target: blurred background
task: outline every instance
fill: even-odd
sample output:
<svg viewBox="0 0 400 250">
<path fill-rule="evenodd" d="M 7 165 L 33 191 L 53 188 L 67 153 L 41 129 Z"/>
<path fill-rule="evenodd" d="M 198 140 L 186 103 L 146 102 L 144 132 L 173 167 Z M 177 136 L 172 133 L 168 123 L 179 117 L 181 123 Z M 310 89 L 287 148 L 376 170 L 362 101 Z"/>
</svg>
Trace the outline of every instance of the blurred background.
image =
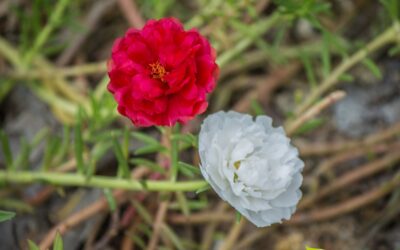
<svg viewBox="0 0 400 250">
<path fill-rule="evenodd" d="M 62 225 L 64 249 L 150 249 L 157 238 L 156 249 L 252 249 L 299 250 L 307 246 L 327 249 L 342 249 L 399 250 L 400 246 L 400 29 L 399 21 L 400 4 L 399 0 L 334 0 L 330 1 L 306 0 L 239 0 L 235 1 L 207 0 L 182 1 L 176 0 L 0 0 L 0 126 L 1 132 L 0 171 L 42 171 L 73 172 L 81 168 L 89 169 L 92 174 L 115 176 L 118 166 L 125 165 L 134 170 L 145 165 L 150 172 L 133 171 L 136 178 L 156 178 L 159 167 L 155 162 L 161 149 L 158 143 L 161 133 L 155 128 L 137 129 L 127 120 L 117 114 L 113 97 L 105 90 L 108 82 L 106 63 L 114 40 L 123 35 L 129 27 L 141 28 L 147 20 L 172 16 L 180 19 L 187 29 L 195 28 L 208 38 L 217 52 L 220 75 L 216 90 L 209 96 L 210 104 L 206 113 L 183 126 L 182 131 L 196 134 L 205 115 L 221 110 L 235 110 L 255 115 L 266 114 L 274 118 L 276 126 L 285 126 L 305 162 L 303 192 L 303 198 L 293 219 L 280 225 L 259 229 L 249 224 L 237 226 L 234 210 L 218 198 L 212 190 L 200 193 L 176 193 L 169 202 L 164 202 L 165 193 L 126 192 L 92 188 L 61 188 L 38 182 L 28 185 L 12 184 L 0 181 L 0 209 L 17 213 L 13 219 L 0 223 L 0 250 L 28 249 L 27 239 L 44 246 L 51 244 L 56 227 Z M 197 166 L 198 160 L 192 136 L 185 136 L 180 158 Z M 182 168 L 181 179 L 202 179 L 197 170 Z M 160 207 L 165 207 L 163 223 L 157 222 Z"/>
</svg>

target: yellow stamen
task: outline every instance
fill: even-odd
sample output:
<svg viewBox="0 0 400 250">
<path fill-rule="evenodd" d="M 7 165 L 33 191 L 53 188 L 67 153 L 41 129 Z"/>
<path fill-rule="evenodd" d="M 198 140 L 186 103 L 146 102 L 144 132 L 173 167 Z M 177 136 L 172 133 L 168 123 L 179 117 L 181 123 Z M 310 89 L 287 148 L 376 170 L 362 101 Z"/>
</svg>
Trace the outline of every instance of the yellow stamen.
<svg viewBox="0 0 400 250">
<path fill-rule="evenodd" d="M 151 74 L 154 79 L 161 79 L 159 80 L 164 81 L 164 79 L 163 77 L 168 73 L 164 67 L 157 61 L 157 62 L 149 64 L 151 70 Z"/>
<path fill-rule="evenodd" d="M 240 169 L 239 168 L 241 164 L 241 162 L 239 161 L 235 161 L 237 162 L 233 162 L 235 163 L 233 164 L 236 169 Z"/>
</svg>

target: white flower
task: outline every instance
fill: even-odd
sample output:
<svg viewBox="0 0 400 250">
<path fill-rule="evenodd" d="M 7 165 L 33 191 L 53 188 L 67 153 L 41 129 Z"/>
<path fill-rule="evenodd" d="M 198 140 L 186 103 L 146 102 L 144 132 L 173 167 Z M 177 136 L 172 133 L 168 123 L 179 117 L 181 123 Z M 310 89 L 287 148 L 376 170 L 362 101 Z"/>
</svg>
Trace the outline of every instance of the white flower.
<svg viewBox="0 0 400 250">
<path fill-rule="evenodd" d="M 202 124 L 199 136 L 199 151 L 201 162 L 201 171 L 204 177 L 222 199 L 229 203 L 244 216 L 258 227 L 268 226 L 284 219 L 289 219 L 294 212 L 302 194 L 300 188 L 302 181 L 301 173 L 304 163 L 298 157 L 298 150 L 290 144 L 290 139 L 286 137 L 283 127 L 276 128 L 272 127 L 272 119 L 266 116 L 258 116 L 255 121 L 248 115 L 231 111 L 229 112 L 218 112 L 207 117 Z"/>
</svg>

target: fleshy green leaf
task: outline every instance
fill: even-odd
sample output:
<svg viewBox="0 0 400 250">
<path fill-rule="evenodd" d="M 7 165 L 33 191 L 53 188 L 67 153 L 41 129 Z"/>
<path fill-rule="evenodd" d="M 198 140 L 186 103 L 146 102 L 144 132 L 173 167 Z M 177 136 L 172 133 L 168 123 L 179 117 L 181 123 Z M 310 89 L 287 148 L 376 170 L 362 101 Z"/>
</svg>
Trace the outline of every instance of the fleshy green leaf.
<svg viewBox="0 0 400 250">
<path fill-rule="evenodd" d="M 313 248 L 306 246 L 306 250 L 322 250 L 324 249 L 317 248 Z"/>
<path fill-rule="evenodd" d="M 183 174 L 190 177 L 194 177 L 196 174 L 200 174 L 201 173 L 199 168 L 187 163 L 183 162 L 178 162 L 178 168 L 182 173 Z"/>
<path fill-rule="evenodd" d="M 118 170 L 119 176 L 124 176 L 122 177 L 129 178 L 130 176 L 130 172 L 127 160 L 124 156 L 122 149 L 117 139 L 114 136 L 113 141 L 113 146 L 114 152 L 119 164 L 118 165 Z"/>
<path fill-rule="evenodd" d="M 74 150 L 77 166 L 77 168 L 80 173 L 84 173 L 85 168 L 84 163 L 83 153 L 84 149 L 82 134 L 82 132 L 81 132 L 83 128 L 81 124 L 79 122 L 75 127 L 75 135 L 74 142 L 75 140 Z"/>
<path fill-rule="evenodd" d="M 187 203 L 189 210 L 200 210 L 206 208 L 208 205 L 207 201 L 203 200 L 196 200 L 194 201 L 187 201 Z M 177 202 L 173 202 L 169 204 L 169 209 L 180 210 L 181 210 L 181 207 L 179 203 Z"/>
<path fill-rule="evenodd" d="M 90 158 L 87 171 L 86 173 L 87 177 L 91 177 L 96 171 L 96 165 L 99 159 L 100 160 L 102 158 L 107 151 L 108 150 L 112 147 L 112 143 L 107 141 L 107 142 L 102 143 L 98 143 L 93 147 L 91 151 Z"/>
<path fill-rule="evenodd" d="M 173 134 L 172 137 L 173 140 L 179 140 L 190 145 L 194 147 L 197 147 L 197 137 L 195 135 L 188 133 L 186 134 Z"/>
<path fill-rule="evenodd" d="M 13 169 L 13 170 L 20 169 L 26 169 L 28 166 L 29 162 L 29 158 L 31 150 L 31 147 L 26 138 L 22 137 L 20 141 L 21 149 L 21 150 L 18 156 L 13 163 L 14 164 Z"/>
<path fill-rule="evenodd" d="M 121 146 L 123 154 L 125 159 L 128 159 L 129 154 L 130 136 L 130 132 L 128 128 L 126 126 L 123 131 L 122 141 Z"/>
<path fill-rule="evenodd" d="M 393 21 L 396 21 L 400 20 L 400 4 L 398 0 L 380 0 L 380 1 L 384 6 L 386 10 L 389 14 Z"/>
<path fill-rule="evenodd" d="M 389 49 L 388 53 L 390 57 L 395 56 L 399 54 L 400 54 L 400 46 L 396 46 L 398 47 L 391 47 L 393 48 Z"/>
<path fill-rule="evenodd" d="M 133 242 L 139 246 L 141 248 L 139 249 L 144 249 L 146 248 L 146 244 L 145 241 L 141 238 L 143 237 L 139 237 L 139 236 L 135 234 L 131 236 L 133 240 Z"/>
<path fill-rule="evenodd" d="M 256 116 L 261 115 L 265 115 L 265 112 L 263 108 L 259 102 L 255 99 L 254 98 L 251 102 L 251 106 L 252 110 Z"/>
<path fill-rule="evenodd" d="M 211 188 L 208 184 L 207 186 L 204 186 L 204 187 L 197 190 L 196 191 L 196 192 L 194 193 L 199 194 L 210 189 Z"/>
<path fill-rule="evenodd" d="M 172 242 L 176 248 L 176 249 L 180 250 L 184 250 L 185 248 L 182 243 L 183 241 L 182 239 L 177 236 L 177 235 L 171 228 L 164 224 L 162 227 L 163 232 Z"/>
<path fill-rule="evenodd" d="M 379 68 L 371 59 L 367 58 L 365 58 L 362 62 L 371 72 L 374 76 L 380 79 L 382 79 L 382 74 Z"/>
<path fill-rule="evenodd" d="M 190 214 L 190 210 L 188 204 L 188 202 L 183 192 L 176 192 L 176 195 L 177 201 L 184 215 L 188 216 Z"/>
<path fill-rule="evenodd" d="M 163 146 L 159 144 L 157 145 L 148 145 L 137 149 L 134 153 L 136 155 L 140 155 L 153 153 L 160 152 L 166 152 L 166 148 Z"/>
<path fill-rule="evenodd" d="M 351 82 L 355 81 L 354 80 L 354 77 L 352 75 L 344 73 L 345 74 L 340 75 L 339 78 L 340 81 Z"/>
<path fill-rule="evenodd" d="M 40 250 L 39 246 L 30 240 L 28 240 L 28 246 L 29 250 Z"/>
<path fill-rule="evenodd" d="M 68 153 L 70 146 L 70 137 L 71 127 L 67 126 L 64 126 L 63 129 L 63 133 L 62 140 L 59 151 L 58 152 L 56 161 L 58 162 L 56 163 L 62 162 Z"/>
<path fill-rule="evenodd" d="M 5 161 L 7 168 L 11 168 L 13 163 L 13 159 L 10 147 L 9 141 L 7 135 L 3 132 L 5 131 L 0 131 L 0 138 L 3 152 L 5 159 Z"/>
<path fill-rule="evenodd" d="M 3 221 L 11 220 L 16 215 L 15 212 L 3 211 L 5 210 L 0 210 L 0 222 L 5 222 Z"/>
<path fill-rule="evenodd" d="M 151 145 L 158 145 L 160 144 L 159 141 L 148 135 L 140 132 L 131 132 L 131 136 L 135 138 L 136 139 Z"/>
<path fill-rule="evenodd" d="M 302 52 L 301 55 L 301 59 L 303 63 L 306 72 L 307 80 L 309 81 L 311 88 L 315 88 L 317 84 L 314 71 L 313 66 L 309 57 L 306 53 Z"/>
<path fill-rule="evenodd" d="M 143 158 L 135 158 L 130 160 L 130 163 L 137 165 L 140 165 L 145 166 L 156 172 L 163 173 L 167 172 L 166 171 L 166 170 L 156 163 L 147 159 Z"/>
<path fill-rule="evenodd" d="M 239 223 L 240 222 L 242 218 L 242 214 L 240 212 L 236 211 L 236 223 Z"/>
<path fill-rule="evenodd" d="M 106 199 L 111 211 L 114 212 L 116 210 L 117 204 L 111 190 L 107 188 L 106 188 L 102 190 L 104 191 L 103 192 L 106 198 Z"/>
<path fill-rule="evenodd" d="M 63 241 L 59 233 L 57 232 L 56 236 L 54 241 L 53 250 L 63 250 Z"/>
<path fill-rule="evenodd" d="M 1 101 L 6 97 L 13 87 L 15 83 L 15 81 L 10 80 L 6 80 L 1 82 L 3 83 L 1 84 L 0 85 L 0 101 Z"/>
<path fill-rule="evenodd" d="M 330 37 L 327 31 L 324 31 L 323 34 L 323 44 L 321 56 L 323 69 L 323 73 L 326 78 L 329 74 L 331 70 L 331 61 L 329 49 L 330 40 L 329 39 Z"/>
<path fill-rule="evenodd" d="M 326 119 L 320 118 L 315 118 L 308 121 L 298 128 L 296 132 L 296 135 L 308 133 L 308 132 L 312 131 L 317 128 L 324 124 L 325 120 Z"/>
<path fill-rule="evenodd" d="M 143 205 L 138 202 L 134 200 L 132 200 L 132 203 L 136 209 L 138 213 L 144 221 L 148 224 L 152 224 L 153 220 L 152 216 L 151 215 Z"/>
<path fill-rule="evenodd" d="M 52 166 L 52 162 L 54 161 L 54 157 L 55 157 L 60 147 L 61 143 L 61 142 L 60 138 L 56 137 L 50 137 L 47 141 L 46 146 L 46 150 L 45 148 L 43 159 L 41 168 L 45 170 L 47 170 L 51 168 Z"/>
</svg>

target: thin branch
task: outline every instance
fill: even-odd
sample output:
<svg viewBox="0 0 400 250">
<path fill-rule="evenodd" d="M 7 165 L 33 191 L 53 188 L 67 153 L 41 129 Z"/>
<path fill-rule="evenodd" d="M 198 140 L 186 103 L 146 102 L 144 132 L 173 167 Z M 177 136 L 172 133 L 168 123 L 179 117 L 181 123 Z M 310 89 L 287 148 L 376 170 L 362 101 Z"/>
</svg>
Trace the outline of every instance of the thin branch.
<svg viewBox="0 0 400 250">
<path fill-rule="evenodd" d="M 201 224 L 208 223 L 213 221 L 220 222 L 231 222 L 235 219 L 235 214 L 232 212 L 226 212 L 218 213 L 210 211 L 204 211 L 206 212 L 202 212 L 194 213 L 192 214 L 187 216 L 182 214 L 170 214 L 168 217 L 168 221 L 174 224 Z"/>
<path fill-rule="evenodd" d="M 342 99 L 347 95 L 344 91 L 334 91 L 322 100 L 311 107 L 302 115 L 298 118 L 286 126 L 286 130 L 288 135 L 294 134 L 298 128 L 300 128 L 304 123 L 313 118 L 323 111 L 325 109 Z"/>
<path fill-rule="evenodd" d="M 167 213 L 168 209 L 169 201 L 162 201 L 159 206 L 155 220 L 153 226 L 153 231 L 152 236 L 148 245 L 147 250 L 156 250 L 158 245 L 159 238 L 162 226 L 164 222 L 164 219 Z"/>
<path fill-rule="evenodd" d="M 228 235 L 224 241 L 223 240 L 223 244 L 220 249 L 221 250 L 228 250 L 232 249 L 236 242 L 241 232 L 246 225 L 247 224 L 247 220 L 245 218 L 241 218 L 241 220 L 238 224 L 236 221 L 234 225 L 231 229 Z"/>
<path fill-rule="evenodd" d="M 119 7 L 123 14 L 125 18 L 132 27 L 139 29 L 143 27 L 145 23 L 145 22 L 138 9 L 136 4 L 134 0 L 118 0 Z"/>
<path fill-rule="evenodd" d="M 218 223 L 214 221 L 210 223 L 204 231 L 202 241 L 200 248 L 202 250 L 207 250 L 211 249 L 211 247 L 215 230 L 216 230 Z M 226 202 L 222 201 L 220 201 L 219 204 L 216 209 L 216 213 L 223 213 L 226 209 L 228 206 Z"/>
<path fill-rule="evenodd" d="M 340 163 L 353 159 L 371 154 L 375 154 L 382 153 L 400 145 L 399 143 L 395 143 L 393 144 L 380 144 L 358 148 L 350 151 L 345 151 L 325 160 L 317 167 L 315 171 L 315 175 L 317 175 L 317 177 L 324 175 L 328 172 L 332 170 L 334 168 L 340 166 Z"/>
<path fill-rule="evenodd" d="M 68 67 L 53 68 L 51 71 L 49 70 L 44 71 L 40 69 L 28 70 L 22 71 L 18 71 L 4 72 L 5 76 L 16 79 L 35 79 L 39 78 L 39 79 L 55 77 L 55 76 L 60 77 L 73 77 L 82 75 L 101 74 L 106 73 L 107 69 L 106 64 L 107 66 L 107 61 L 99 61 L 101 62 L 90 63 L 79 65 L 72 66 Z"/>
<path fill-rule="evenodd" d="M 288 81 L 292 76 L 296 74 L 299 69 L 299 64 L 295 63 L 280 69 L 277 69 L 270 74 L 265 80 L 265 81 L 250 91 L 234 105 L 233 110 L 240 112 L 244 112 L 248 111 L 250 107 L 253 100 L 257 100 L 265 104 L 269 102 L 271 96 L 274 90 L 284 83 Z"/>
<path fill-rule="evenodd" d="M 40 244 L 40 249 L 49 249 L 52 244 L 57 232 L 58 232 L 62 235 L 66 233 L 70 229 L 78 225 L 89 218 L 96 214 L 109 210 L 109 206 L 106 198 L 102 198 L 89 206 L 73 214 L 52 228 L 46 235 L 43 239 Z M 124 202 L 127 198 L 127 192 L 123 190 L 115 190 L 113 194 L 115 201 L 119 204 Z M 141 178 L 149 172 L 148 168 L 136 168 L 132 173 L 132 178 L 137 179 Z"/>
<path fill-rule="evenodd" d="M 349 172 L 342 176 L 338 177 L 330 184 L 325 186 L 321 189 L 314 195 L 309 196 L 300 201 L 299 208 L 303 209 L 310 206 L 316 201 L 326 196 L 346 187 L 351 184 L 355 183 L 363 179 L 386 169 L 386 168 L 390 167 L 395 163 L 400 160 L 400 155 L 398 152 L 400 148 L 395 148 L 393 152 L 380 159 L 361 166 Z"/>
<path fill-rule="evenodd" d="M 400 133 L 400 122 L 388 128 L 377 132 L 361 140 L 357 141 L 351 141 L 351 140 L 340 142 L 319 143 L 315 143 L 311 144 L 303 141 L 298 140 L 293 143 L 299 148 L 301 156 L 323 155 L 332 153 L 339 152 L 347 151 L 363 147 L 367 147 L 381 142 L 387 140 Z"/>
<path fill-rule="evenodd" d="M 271 227 L 268 227 L 253 231 L 253 232 L 245 237 L 240 241 L 236 245 L 233 249 L 238 250 L 245 249 L 249 249 L 252 243 L 263 237 L 268 233 L 272 231 L 271 230 L 273 226 L 269 226 Z"/>
<path fill-rule="evenodd" d="M 297 116 L 302 114 L 322 95 L 337 84 L 340 77 L 347 71 L 355 65 L 367 57 L 371 53 L 377 50 L 390 43 L 395 42 L 400 33 L 397 29 L 396 24 L 386 30 L 369 43 L 363 48 L 359 50 L 354 54 L 350 57 L 346 59 L 333 70 L 331 74 L 314 90 L 311 93 L 304 101 L 295 111 L 295 113 Z"/>
<path fill-rule="evenodd" d="M 300 213 L 293 216 L 291 220 L 288 221 L 284 224 L 303 224 L 312 223 L 325 220 L 331 219 L 338 216 L 354 211 L 375 201 L 381 198 L 389 193 L 400 185 L 400 173 L 398 173 L 393 179 L 385 183 L 380 186 L 375 188 L 370 191 L 345 201 L 336 205 L 325 208 L 319 208 L 309 213 L 305 214 Z"/>
<path fill-rule="evenodd" d="M 68 46 L 57 59 L 56 65 L 64 65 L 68 64 L 79 49 L 80 49 L 91 33 L 96 27 L 98 23 L 102 18 L 107 11 L 113 10 L 113 7 L 117 0 L 106 0 L 104 1 L 96 1 L 95 3 L 88 13 L 84 21 L 80 24 L 84 27 L 84 31 L 80 32 L 74 32 L 74 37 L 68 45 Z"/>
<path fill-rule="evenodd" d="M 89 187 L 107 188 L 116 189 L 122 189 L 136 191 L 195 191 L 209 184 L 203 180 L 191 181 L 172 182 L 168 181 L 154 181 L 152 180 L 140 181 L 132 179 L 119 179 L 115 177 L 99 176 L 93 176 L 89 178 L 81 174 L 56 173 L 44 172 L 33 172 L 25 171 L 11 172 L 0 170 L 0 182 L 26 184 L 30 184 L 38 182 L 44 182 L 50 184 L 62 186 Z"/>
</svg>

